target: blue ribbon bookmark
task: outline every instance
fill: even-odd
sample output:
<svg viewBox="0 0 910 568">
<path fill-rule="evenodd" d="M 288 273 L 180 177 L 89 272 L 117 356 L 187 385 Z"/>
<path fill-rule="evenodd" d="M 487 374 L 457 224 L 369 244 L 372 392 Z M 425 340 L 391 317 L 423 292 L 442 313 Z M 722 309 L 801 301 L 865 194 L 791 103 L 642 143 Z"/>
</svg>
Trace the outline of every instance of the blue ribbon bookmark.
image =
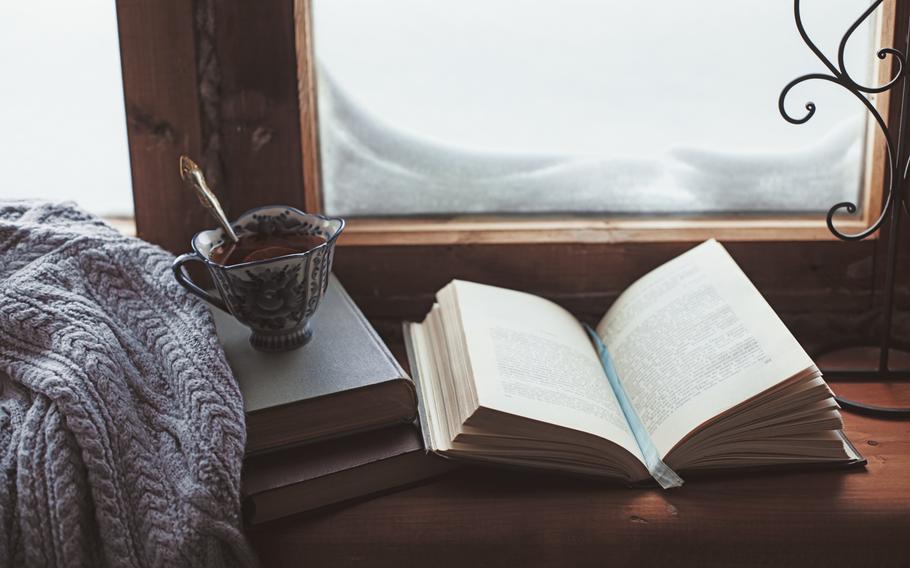
<svg viewBox="0 0 910 568">
<path fill-rule="evenodd" d="M 649 435 L 631 404 L 621 384 L 607 348 L 597 333 L 590 326 L 584 325 L 597 348 L 604 369 L 611 387 L 617 399 L 639 447 L 649 472 L 663 489 L 681 487 L 684 482 L 674 471 L 661 460 L 660 456 Z"/>
</svg>

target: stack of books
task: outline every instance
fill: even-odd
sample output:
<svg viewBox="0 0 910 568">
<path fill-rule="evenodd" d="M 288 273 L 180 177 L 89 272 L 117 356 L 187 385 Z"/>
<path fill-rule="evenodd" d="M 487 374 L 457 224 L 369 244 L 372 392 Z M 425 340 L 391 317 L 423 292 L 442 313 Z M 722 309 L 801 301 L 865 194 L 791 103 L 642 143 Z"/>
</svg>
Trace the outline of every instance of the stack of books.
<svg viewBox="0 0 910 568">
<path fill-rule="evenodd" d="M 323 302 L 314 318 L 314 336 L 307 346 L 285 353 L 264 353 L 254 350 L 248 343 L 249 330 L 228 315 L 213 309 L 218 334 L 243 394 L 247 425 L 247 443 L 243 471 L 244 516 L 247 524 L 255 524 L 406 486 L 451 470 L 450 461 L 426 452 L 417 422 L 417 400 L 413 382 L 333 275 Z"/>
</svg>

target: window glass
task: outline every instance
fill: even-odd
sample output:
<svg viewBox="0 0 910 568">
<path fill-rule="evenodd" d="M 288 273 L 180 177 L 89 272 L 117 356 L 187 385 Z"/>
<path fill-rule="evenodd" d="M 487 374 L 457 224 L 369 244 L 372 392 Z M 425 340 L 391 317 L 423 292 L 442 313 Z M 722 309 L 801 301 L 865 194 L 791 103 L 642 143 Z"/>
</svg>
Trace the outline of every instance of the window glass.
<svg viewBox="0 0 910 568">
<path fill-rule="evenodd" d="M 21 1 L 0 2 L 0 171 L 2 175 L 0 194 L 3 198 L 37 198 L 57 201 L 72 200 L 91 212 L 102 215 L 131 217 L 133 213 L 130 171 L 121 75 L 115 3 L 109 0 L 43 0 L 39 2 Z"/>
<path fill-rule="evenodd" d="M 350 215 L 489 213 L 746 213 L 822 211 L 841 200 L 856 200 L 861 185 L 866 119 L 862 105 L 846 92 L 827 82 L 806 83 L 792 91 L 787 108 L 800 117 L 809 99 L 818 105 L 816 116 L 802 127 L 786 123 L 776 110 L 780 89 L 799 74 L 826 71 L 797 35 L 791 1 L 723 0 L 625 2 L 598 0 L 523 1 L 515 0 L 314 0 L 314 28 L 324 203 L 328 213 Z M 812 38 L 834 62 L 840 36 L 869 4 L 860 0 L 814 0 L 803 3 L 804 22 Z M 847 66 L 855 80 L 869 83 L 873 71 L 876 18 L 872 18 L 855 32 L 847 51 Z"/>
</svg>

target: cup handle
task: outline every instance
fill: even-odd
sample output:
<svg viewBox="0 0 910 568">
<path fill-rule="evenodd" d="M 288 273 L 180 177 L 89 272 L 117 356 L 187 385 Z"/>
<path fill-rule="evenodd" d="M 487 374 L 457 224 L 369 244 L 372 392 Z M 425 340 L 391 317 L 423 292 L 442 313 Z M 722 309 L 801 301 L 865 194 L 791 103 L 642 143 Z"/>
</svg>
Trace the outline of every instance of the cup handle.
<svg viewBox="0 0 910 568">
<path fill-rule="evenodd" d="M 172 265 L 172 270 L 177 281 L 190 292 L 209 303 L 225 312 L 230 314 L 230 310 L 221 298 L 211 294 L 201 288 L 191 280 L 183 265 L 190 261 L 195 261 L 202 262 L 200 258 L 194 253 L 185 253 L 176 258 Z"/>
</svg>

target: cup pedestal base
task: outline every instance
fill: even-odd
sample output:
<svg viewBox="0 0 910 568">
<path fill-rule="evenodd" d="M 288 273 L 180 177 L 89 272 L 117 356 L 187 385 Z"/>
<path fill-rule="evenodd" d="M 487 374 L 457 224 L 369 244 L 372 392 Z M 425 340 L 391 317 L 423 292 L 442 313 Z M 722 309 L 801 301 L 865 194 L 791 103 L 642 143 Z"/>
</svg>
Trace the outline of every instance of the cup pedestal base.
<svg viewBox="0 0 910 568">
<path fill-rule="evenodd" d="M 254 349 L 266 352 L 276 352 L 289 351 L 303 346 L 309 342 L 314 334 L 311 326 L 308 322 L 305 326 L 283 333 L 269 333 L 253 331 L 249 339 L 250 343 Z"/>
</svg>

